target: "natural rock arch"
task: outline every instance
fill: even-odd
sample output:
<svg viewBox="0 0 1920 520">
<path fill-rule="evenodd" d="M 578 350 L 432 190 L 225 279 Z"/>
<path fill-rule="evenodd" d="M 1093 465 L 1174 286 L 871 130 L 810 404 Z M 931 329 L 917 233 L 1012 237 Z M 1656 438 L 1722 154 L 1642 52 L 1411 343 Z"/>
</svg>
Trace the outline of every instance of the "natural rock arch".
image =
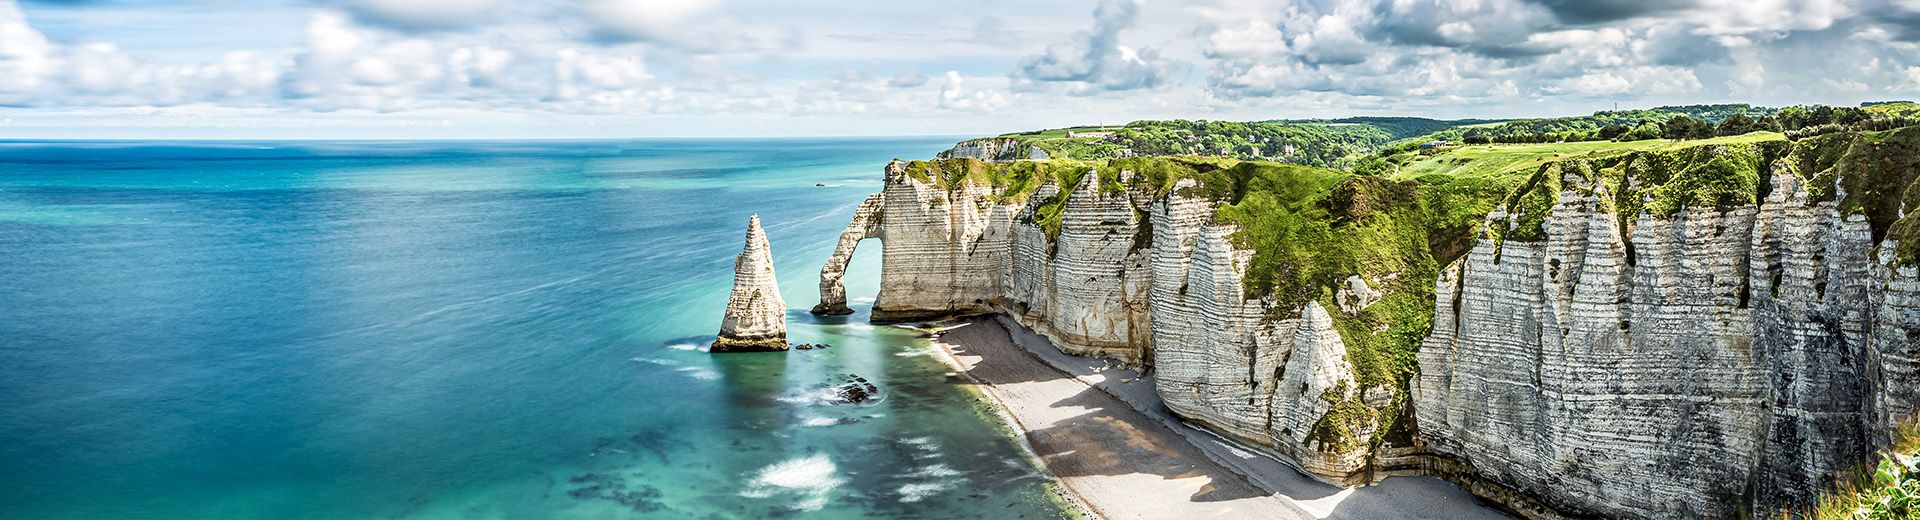
<svg viewBox="0 0 1920 520">
<path fill-rule="evenodd" d="M 859 243 L 866 238 L 881 238 L 881 218 L 883 199 L 883 193 L 875 193 L 866 198 L 858 207 L 852 220 L 842 233 L 833 254 L 822 268 L 820 276 L 820 302 L 810 310 L 817 315 L 848 315 L 854 313 L 847 305 L 843 279 L 848 265 Z"/>
</svg>

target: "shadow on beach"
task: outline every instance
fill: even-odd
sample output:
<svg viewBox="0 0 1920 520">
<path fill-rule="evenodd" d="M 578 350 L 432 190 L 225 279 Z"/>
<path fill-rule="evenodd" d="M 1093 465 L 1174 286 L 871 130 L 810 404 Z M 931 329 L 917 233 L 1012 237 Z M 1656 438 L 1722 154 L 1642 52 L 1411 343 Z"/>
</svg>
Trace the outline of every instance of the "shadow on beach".
<svg viewBox="0 0 1920 520">
<path fill-rule="evenodd" d="M 1012 334 L 1034 335 L 1025 329 L 1011 331 L 993 317 L 958 321 L 936 338 L 969 384 L 978 384 L 1001 405 L 1050 472 L 1062 480 L 1086 505 L 1111 517 L 1324 518 L 1509 518 L 1456 487 L 1431 477 L 1394 477 L 1374 486 L 1347 489 L 1319 482 L 1272 458 L 1249 454 L 1173 418 L 1160 402 L 1150 380 L 1118 382 L 1138 377 L 1131 371 L 1101 369 L 1102 361 L 1067 356 L 1034 337 L 1016 341 Z M 1221 456 L 1238 459 L 1232 470 L 1216 461 Z M 1211 442 L 1211 453 L 1196 444 Z"/>
</svg>

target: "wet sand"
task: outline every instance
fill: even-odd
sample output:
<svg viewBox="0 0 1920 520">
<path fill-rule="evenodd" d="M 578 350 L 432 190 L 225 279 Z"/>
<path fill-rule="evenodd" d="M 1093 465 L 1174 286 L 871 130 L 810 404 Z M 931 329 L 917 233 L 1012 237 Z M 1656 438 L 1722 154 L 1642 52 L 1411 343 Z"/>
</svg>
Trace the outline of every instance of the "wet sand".
<svg viewBox="0 0 1920 520">
<path fill-rule="evenodd" d="M 935 336 L 935 345 L 946 353 L 946 360 L 997 402 L 1047 468 L 1089 509 L 1106 518 L 1256 518 L 1279 519 L 1342 518 L 1508 518 L 1450 484 L 1428 477 L 1392 478 L 1372 487 L 1345 489 L 1315 481 L 1276 459 L 1251 452 L 1177 420 L 1161 404 L 1150 380 L 1139 380 L 1133 371 L 1108 368 L 1103 361 L 1064 355 L 1039 336 L 1004 317 L 961 319 Z"/>
</svg>

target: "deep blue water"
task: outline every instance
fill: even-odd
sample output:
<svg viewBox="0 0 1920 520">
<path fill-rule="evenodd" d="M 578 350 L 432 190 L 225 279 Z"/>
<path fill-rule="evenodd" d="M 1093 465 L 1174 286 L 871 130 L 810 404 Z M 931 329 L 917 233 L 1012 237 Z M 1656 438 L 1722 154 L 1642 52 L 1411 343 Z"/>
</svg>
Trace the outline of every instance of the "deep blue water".
<svg viewBox="0 0 1920 520">
<path fill-rule="evenodd" d="M 818 320 L 803 311 L 817 301 L 817 271 L 858 201 L 879 187 L 882 166 L 892 157 L 929 157 L 952 139 L 491 142 L 0 142 L 0 518 L 669 518 L 856 517 L 1043 518 L 1062 514 L 1040 475 L 965 386 L 910 331 L 865 325 L 865 309 L 877 287 L 878 247 L 861 251 L 847 280 L 859 316 Z M 749 213 L 766 221 L 796 341 L 832 343 L 828 350 L 712 356 L 700 350 L 716 330 Z M 884 399 L 869 406 L 833 404 L 830 386 L 856 374 L 880 385 Z"/>
</svg>

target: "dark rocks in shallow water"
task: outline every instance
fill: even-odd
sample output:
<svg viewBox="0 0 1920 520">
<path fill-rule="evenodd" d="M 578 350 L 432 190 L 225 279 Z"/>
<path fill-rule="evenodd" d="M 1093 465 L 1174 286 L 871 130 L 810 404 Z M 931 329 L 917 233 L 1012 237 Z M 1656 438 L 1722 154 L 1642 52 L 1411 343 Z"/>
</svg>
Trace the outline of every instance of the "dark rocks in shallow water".
<svg viewBox="0 0 1920 520">
<path fill-rule="evenodd" d="M 792 348 L 799 350 L 811 350 L 816 347 L 812 344 L 802 343 L 800 344 L 795 344 Z"/>
<path fill-rule="evenodd" d="M 854 374 L 849 374 L 842 377 L 842 382 L 834 387 L 838 404 L 866 404 L 879 401 L 880 391 L 878 387 L 862 377 Z"/>
<path fill-rule="evenodd" d="M 568 482 L 577 486 L 567 492 L 569 496 L 578 500 L 603 500 L 612 502 L 637 512 L 656 512 L 667 508 L 665 503 L 661 501 L 662 493 L 652 485 L 643 485 L 636 489 L 631 488 L 625 480 L 615 475 L 600 473 L 585 473 L 570 478 Z"/>
</svg>

